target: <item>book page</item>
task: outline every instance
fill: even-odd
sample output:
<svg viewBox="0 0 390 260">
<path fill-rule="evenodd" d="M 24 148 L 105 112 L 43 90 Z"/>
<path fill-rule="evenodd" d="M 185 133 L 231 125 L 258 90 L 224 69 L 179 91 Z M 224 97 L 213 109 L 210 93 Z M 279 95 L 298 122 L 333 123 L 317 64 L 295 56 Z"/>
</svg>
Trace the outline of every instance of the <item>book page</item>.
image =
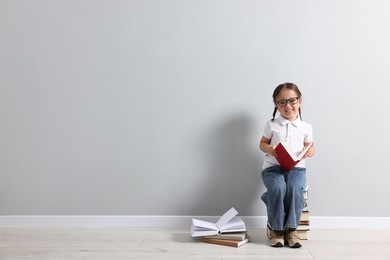
<svg viewBox="0 0 390 260">
<path fill-rule="evenodd" d="M 228 211 L 217 221 L 216 225 L 218 229 L 219 230 L 234 217 L 239 213 L 232 207 L 229 211 Z"/>
<path fill-rule="evenodd" d="M 284 142 L 281 143 L 281 144 L 290 156 L 294 161 L 297 161 L 298 159 L 296 155 L 290 148 L 288 144 Z"/>
<path fill-rule="evenodd" d="M 314 143 L 312 143 L 308 145 L 298 156 L 297 160 L 301 160 L 304 155 L 305 155 L 312 145 Z"/>
<path fill-rule="evenodd" d="M 197 231 L 204 231 L 211 230 L 218 231 L 218 229 L 215 223 L 210 222 L 196 219 L 193 219 L 192 222 L 193 222 L 194 230 Z"/>
<path fill-rule="evenodd" d="M 283 142 L 281 143 L 285 149 L 294 161 L 300 161 L 302 158 L 307 152 L 310 148 L 313 143 L 309 144 L 306 148 L 297 155 L 294 153 L 288 145 L 287 143 Z"/>
<path fill-rule="evenodd" d="M 237 217 L 234 217 L 219 230 L 221 231 L 230 232 L 243 231 L 247 228 L 245 228 L 245 223 L 243 222 L 241 218 Z"/>
</svg>

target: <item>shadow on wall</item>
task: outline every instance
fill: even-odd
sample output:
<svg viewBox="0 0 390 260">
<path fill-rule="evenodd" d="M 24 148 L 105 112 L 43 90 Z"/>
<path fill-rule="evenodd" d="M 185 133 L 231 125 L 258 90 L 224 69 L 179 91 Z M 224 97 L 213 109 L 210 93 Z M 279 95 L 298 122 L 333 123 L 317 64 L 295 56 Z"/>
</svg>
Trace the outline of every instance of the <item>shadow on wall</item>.
<svg viewBox="0 0 390 260">
<path fill-rule="evenodd" d="M 225 119 L 214 128 L 209 131 L 202 141 L 202 149 L 207 173 L 203 177 L 201 189 L 198 193 L 197 202 L 200 204 L 194 206 L 194 211 L 199 215 L 220 215 L 234 206 L 241 216 L 246 215 L 254 215 L 256 211 L 260 208 L 260 192 L 264 189 L 261 180 L 260 173 L 263 159 L 258 148 L 258 129 L 255 129 L 255 119 L 247 114 L 238 114 Z"/>
</svg>

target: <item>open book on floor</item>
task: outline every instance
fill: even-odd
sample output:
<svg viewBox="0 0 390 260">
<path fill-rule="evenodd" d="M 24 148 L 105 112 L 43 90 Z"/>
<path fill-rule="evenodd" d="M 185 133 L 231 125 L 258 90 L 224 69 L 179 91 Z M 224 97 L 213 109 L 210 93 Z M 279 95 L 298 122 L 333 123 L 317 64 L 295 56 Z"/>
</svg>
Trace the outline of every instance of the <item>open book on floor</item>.
<svg viewBox="0 0 390 260">
<path fill-rule="evenodd" d="M 286 171 L 290 171 L 293 167 L 299 163 L 306 154 L 312 145 L 314 143 L 312 143 L 305 147 L 306 148 L 297 155 L 292 151 L 291 150 L 287 144 L 288 143 L 281 142 L 275 147 L 275 151 L 277 155 L 276 159 L 284 170 Z"/>
<path fill-rule="evenodd" d="M 218 219 L 220 220 L 215 223 L 210 222 L 196 219 L 192 219 L 191 234 L 193 237 L 206 236 L 214 235 L 222 233 L 235 232 L 245 232 L 246 230 L 245 224 L 242 219 L 236 216 L 238 213 L 233 207 Z"/>
</svg>

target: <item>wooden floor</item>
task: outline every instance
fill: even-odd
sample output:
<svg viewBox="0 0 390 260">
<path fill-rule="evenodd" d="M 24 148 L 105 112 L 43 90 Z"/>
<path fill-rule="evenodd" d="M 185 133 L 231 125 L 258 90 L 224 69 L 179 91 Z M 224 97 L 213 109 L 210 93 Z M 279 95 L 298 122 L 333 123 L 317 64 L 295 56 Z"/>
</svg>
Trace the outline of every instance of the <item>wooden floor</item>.
<svg viewBox="0 0 390 260">
<path fill-rule="evenodd" d="M 212 259 L 268 259 L 297 259 L 301 260 L 308 259 L 312 260 L 329 259 L 370 259 L 374 260 L 383 259 L 390 260 L 390 230 L 313 230 L 309 231 L 309 240 L 303 242 L 303 247 L 298 249 L 282 248 L 273 248 L 268 245 L 264 229 L 250 229 L 248 233 L 251 237 L 251 242 L 239 248 L 234 248 L 203 243 L 198 239 L 190 237 L 189 230 L 177 228 L 73 228 L 0 228 L 0 260 L 10 259 L 15 260 L 50 259 L 54 260 L 99 259 L 199 259 L 205 260 Z"/>
</svg>

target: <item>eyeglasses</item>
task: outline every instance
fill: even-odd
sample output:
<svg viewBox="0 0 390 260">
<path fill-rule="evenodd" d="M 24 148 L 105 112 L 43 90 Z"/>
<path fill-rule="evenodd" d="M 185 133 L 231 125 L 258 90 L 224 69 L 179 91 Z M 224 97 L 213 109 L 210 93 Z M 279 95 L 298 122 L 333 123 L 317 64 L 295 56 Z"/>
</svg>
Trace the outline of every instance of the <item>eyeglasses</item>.
<svg viewBox="0 0 390 260">
<path fill-rule="evenodd" d="M 274 101 L 281 107 L 283 107 L 287 106 L 288 102 L 290 105 L 294 105 L 298 102 L 299 98 L 300 97 L 293 97 L 295 98 L 286 99 L 278 101 Z"/>
</svg>

